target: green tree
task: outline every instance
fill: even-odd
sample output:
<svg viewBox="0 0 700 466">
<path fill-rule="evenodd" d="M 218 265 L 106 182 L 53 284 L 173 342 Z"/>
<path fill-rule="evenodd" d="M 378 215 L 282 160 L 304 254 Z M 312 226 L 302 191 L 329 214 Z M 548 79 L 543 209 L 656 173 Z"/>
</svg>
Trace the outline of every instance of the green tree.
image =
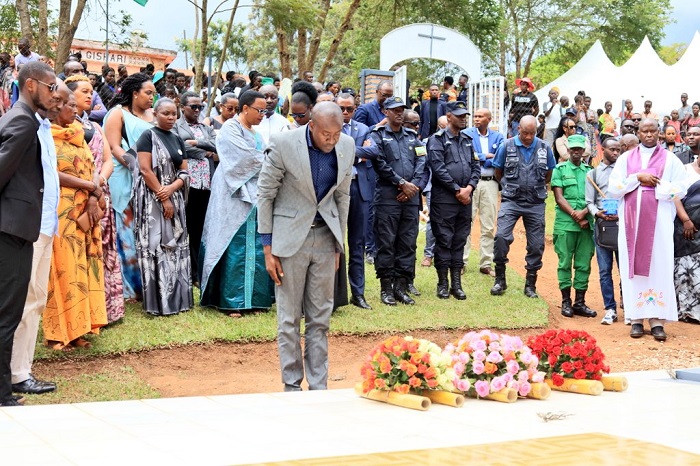
<svg viewBox="0 0 700 466">
<path fill-rule="evenodd" d="M 658 53 L 660 58 L 668 65 L 672 65 L 676 63 L 683 55 L 688 48 L 688 44 L 684 43 L 675 43 L 668 46 L 663 46 L 658 49 Z"/>
</svg>

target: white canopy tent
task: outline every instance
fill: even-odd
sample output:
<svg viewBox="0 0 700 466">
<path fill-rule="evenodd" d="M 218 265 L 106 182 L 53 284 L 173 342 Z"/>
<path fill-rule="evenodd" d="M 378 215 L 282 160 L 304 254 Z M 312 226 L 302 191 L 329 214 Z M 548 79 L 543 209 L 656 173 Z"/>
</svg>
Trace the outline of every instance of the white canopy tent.
<svg viewBox="0 0 700 466">
<path fill-rule="evenodd" d="M 700 75 L 700 33 L 696 32 L 685 53 L 677 63 L 671 66 L 665 64 L 659 57 L 646 36 L 640 46 L 626 63 L 618 67 L 611 62 L 605 53 L 600 42 L 596 41 L 586 54 L 571 69 L 555 80 L 535 92 L 541 105 L 548 100 L 548 91 L 555 86 L 559 87 L 561 95 L 568 96 L 573 104 L 573 98 L 579 90 L 584 90 L 592 99 L 592 109 L 603 108 L 606 101 L 613 102 L 613 113 L 616 117 L 621 112 L 624 99 L 631 99 L 635 110 L 642 113 L 644 100 L 651 100 L 653 104 L 652 109 L 661 118 L 680 106 L 680 94 L 684 92 L 688 94 L 690 104 L 700 100 L 700 81 L 693 77 Z"/>
</svg>

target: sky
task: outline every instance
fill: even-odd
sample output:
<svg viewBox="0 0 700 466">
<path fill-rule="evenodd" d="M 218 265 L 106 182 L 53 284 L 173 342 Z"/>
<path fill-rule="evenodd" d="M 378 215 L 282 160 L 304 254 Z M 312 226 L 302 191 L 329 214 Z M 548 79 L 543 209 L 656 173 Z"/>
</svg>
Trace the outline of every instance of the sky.
<svg viewBox="0 0 700 466">
<path fill-rule="evenodd" d="M 148 32 L 147 45 L 156 48 L 177 50 L 176 39 L 183 37 L 183 30 L 190 39 L 194 32 L 194 7 L 186 0 L 149 0 L 144 8 L 132 0 L 108 0 L 110 4 L 110 16 L 117 14 L 122 9 L 130 13 L 133 19 L 133 28 Z M 670 45 L 674 43 L 690 43 L 696 29 L 700 29 L 700 11 L 697 7 L 696 0 L 670 0 L 674 10 L 672 16 L 676 21 L 665 28 L 666 36 L 661 45 Z M 104 12 L 97 10 L 86 13 L 76 34 L 76 38 L 104 41 Z M 242 0 L 236 16 L 236 22 L 246 22 L 251 11 L 250 5 L 253 0 Z M 177 68 L 185 68 L 184 54 L 180 51 L 173 65 Z M 227 21 L 231 12 L 219 13 L 215 18 Z M 210 1 L 215 6 L 220 1 Z M 106 0 L 98 0 L 104 5 Z M 191 59 L 188 65 L 192 66 Z M 229 1 L 229 6 L 234 3 Z"/>
</svg>

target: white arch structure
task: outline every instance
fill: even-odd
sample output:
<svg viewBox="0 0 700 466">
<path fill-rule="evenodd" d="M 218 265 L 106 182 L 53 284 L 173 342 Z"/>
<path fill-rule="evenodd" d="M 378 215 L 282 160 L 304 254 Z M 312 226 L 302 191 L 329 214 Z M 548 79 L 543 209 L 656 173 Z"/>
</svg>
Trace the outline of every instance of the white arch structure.
<svg viewBox="0 0 700 466">
<path fill-rule="evenodd" d="M 380 42 L 380 69 L 388 70 L 397 63 L 410 58 L 426 58 L 443 60 L 454 64 L 462 68 L 472 81 L 481 80 L 481 53 L 471 40 L 464 35 L 454 30 L 439 25 L 427 23 L 417 23 L 395 29 L 385 35 Z"/>
</svg>

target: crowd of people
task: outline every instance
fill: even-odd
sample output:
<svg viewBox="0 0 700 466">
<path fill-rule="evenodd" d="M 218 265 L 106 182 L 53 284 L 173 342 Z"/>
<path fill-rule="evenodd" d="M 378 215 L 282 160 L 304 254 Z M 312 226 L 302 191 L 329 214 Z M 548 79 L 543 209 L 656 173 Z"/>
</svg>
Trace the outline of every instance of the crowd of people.
<svg viewBox="0 0 700 466">
<path fill-rule="evenodd" d="M 630 100 L 616 119 L 610 102 L 596 112 L 582 90 L 570 101 L 553 88 L 541 109 L 531 79 L 521 78 L 508 102 L 508 135 L 495 130 L 489 109 L 475 108 L 469 127 L 468 76 L 448 77 L 408 102 L 395 95 L 392 81 L 380 81 L 371 100 L 359 106 L 359 93 L 336 82 L 318 83 L 310 71 L 302 72 L 287 95 L 279 95 L 280 78 L 251 71 L 247 77 L 230 71 L 220 86 L 196 92 L 189 77 L 171 68 L 157 71 L 150 66 L 135 74 L 105 66 L 100 73 L 90 73 L 79 55 L 72 55 L 58 76 L 22 39 L 17 57 L 0 54 L 0 268 L 5 291 L 0 302 L 0 406 L 18 405 L 22 394 L 55 391 L 55 384 L 36 379 L 30 371 L 40 323 L 49 348 L 60 351 L 91 347 L 90 336 L 124 317 L 125 301 L 141 302 L 144 312 L 156 316 L 174 315 L 194 307 L 193 286 L 200 289 L 200 305 L 216 308 L 235 318 L 277 307 L 279 353 L 285 390 L 299 390 L 305 376 L 312 390 L 327 387 L 327 333 L 332 310 L 348 304 L 370 311 L 372 299 L 365 296 L 365 263 L 373 265 L 380 287 L 379 301 L 386 306 L 413 305 L 420 293 L 415 284 L 420 216 L 429 215 L 422 266 L 435 267 L 437 298 L 466 300 L 461 279 L 470 250 L 472 220 L 480 220 L 478 271 L 493 278 L 492 296 L 507 293 L 506 268 L 516 222 L 522 218 L 527 238 L 525 296 L 538 298 L 536 285 L 545 246 L 545 204 L 550 184 L 556 205 L 553 234 L 563 317 L 597 317 L 585 302 L 593 256 L 598 258 L 605 325 L 619 320 L 612 273 L 614 257 L 621 276 L 620 305 L 633 338 L 643 337 L 645 318 L 655 339 L 665 341 L 664 322 L 679 320 L 700 322 L 700 240 L 695 237 L 700 223 L 700 165 L 700 103 L 689 106 L 683 93 L 679 109 L 660 119 L 647 101 L 643 113 L 635 113 Z M 300 327 L 303 318 L 306 343 L 302 354 Z"/>
</svg>

